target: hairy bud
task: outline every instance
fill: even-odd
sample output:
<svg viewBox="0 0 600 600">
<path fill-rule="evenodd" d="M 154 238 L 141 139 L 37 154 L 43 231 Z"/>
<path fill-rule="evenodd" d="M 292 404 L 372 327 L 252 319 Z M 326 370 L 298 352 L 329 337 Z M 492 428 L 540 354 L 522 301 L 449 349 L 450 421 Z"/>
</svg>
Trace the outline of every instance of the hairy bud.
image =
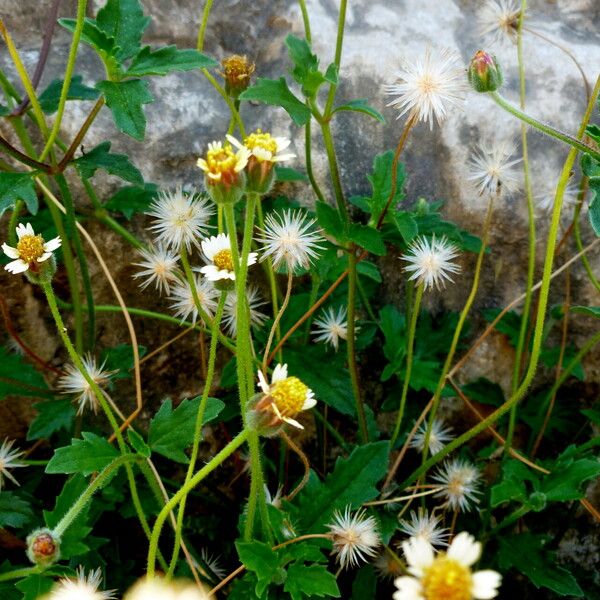
<svg viewBox="0 0 600 600">
<path fill-rule="evenodd" d="M 503 76 L 501 68 L 494 56 L 481 50 L 475 54 L 470 63 L 468 71 L 468 81 L 476 92 L 493 92 L 497 90 L 502 86 L 503 80 Z"/>
<path fill-rule="evenodd" d="M 42 528 L 33 531 L 27 538 L 27 555 L 31 562 L 39 566 L 46 567 L 58 561 L 60 557 L 60 538 L 51 530 L 47 528 Z"/>
</svg>

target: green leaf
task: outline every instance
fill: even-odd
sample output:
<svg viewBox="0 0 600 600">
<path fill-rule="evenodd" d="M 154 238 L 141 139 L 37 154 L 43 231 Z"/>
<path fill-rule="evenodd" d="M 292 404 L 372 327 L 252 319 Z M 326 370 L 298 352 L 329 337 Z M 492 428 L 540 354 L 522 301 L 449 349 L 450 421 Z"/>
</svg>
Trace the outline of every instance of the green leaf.
<svg viewBox="0 0 600 600">
<path fill-rule="evenodd" d="M 590 223 L 596 235 L 600 236 L 600 163 L 587 154 L 583 154 L 581 161 L 582 171 L 589 179 L 589 185 L 592 195 L 589 205 L 588 212 Z"/>
<path fill-rule="evenodd" d="M 134 58 L 126 72 L 126 76 L 133 77 L 141 77 L 149 75 L 157 75 L 162 76 L 175 71 L 188 71 L 198 69 L 211 68 L 218 65 L 217 61 L 194 49 L 187 49 L 179 50 L 175 45 L 169 45 L 153 51 L 150 46 L 145 46 Z"/>
<path fill-rule="evenodd" d="M 418 226 L 416 221 L 410 213 L 402 211 L 396 211 L 392 216 L 394 222 L 404 242 L 408 245 L 411 243 L 418 234 Z"/>
<path fill-rule="evenodd" d="M 31 173 L 18 173 L 0 172 L 0 217 L 8 208 L 13 208 L 16 201 L 23 200 L 26 204 L 27 208 L 31 214 L 35 215 L 38 210 L 38 201 Z"/>
<path fill-rule="evenodd" d="M 319 225 L 325 232 L 331 235 L 339 241 L 344 241 L 346 238 L 344 231 L 345 226 L 337 210 L 325 202 L 320 201 L 316 203 L 316 212 Z"/>
<path fill-rule="evenodd" d="M 144 16 L 141 4 L 138 0 L 107 0 L 105 6 L 97 12 L 96 24 L 108 36 L 114 38 L 116 49 L 114 54 L 121 61 L 134 55 L 140 47 L 143 33 L 150 22 L 150 18 Z"/>
<path fill-rule="evenodd" d="M 572 306 L 570 310 L 573 312 L 600 319 L 600 307 L 576 306 Z"/>
<path fill-rule="evenodd" d="M 104 94 L 107 105 L 110 109 L 116 126 L 120 131 L 139 141 L 143 141 L 145 134 L 146 120 L 143 109 L 143 105 L 155 101 L 148 89 L 148 82 L 137 79 L 118 82 L 103 81 L 96 84 L 96 88 Z"/>
<path fill-rule="evenodd" d="M 117 371 L 113 378 L 116 379 L 123 379 L 129 377 L 134 366 L 134 358 L 132 345 L 128 344 L 119 344 L 117 346 L 104 350 L 101 356 L 105 369 L 109 371 Z M 138 353 L 141 358 L 146 354 L 147 348 L 138 344 Z"/>
<path fill-rule="evenodd" d="M 361 567 L 356 574 L 352 587 L 352 600 L 363 600 L 376 597 L 377 579 L 373 567 L 368 564 Z"/>
<path fill-rule="evenodd" d="M 131 219 L 133 215 L 145 212 L 149 207 L 156 197 L 159 190 L 157 184 L 145 184 L 143 188 L 134 186 L 130 186 L 122 188 L 109 199 L 104 205 L 108 210 L 122 213 L 127 219 Z"/>
<path fill-rule="evenodd" d="M 525 485 L 525 481 L 530 480 L 536 480 L 537 478 L 523 463 L 517 460 L 507 460 L 503 465 L 503 476 L 501 481 L 492 487 L 490 504 L 493 508 L 505 502 L 514 501 L 525 503 L 528 497 L 527 491 Z"/>
<path fill-rule="evenodd" d="M 274 80 L 263 78 L 258 78 L 257 82 L 239 95 L 240 100 L 252 100 L 261 102 L 270 105 L 283 107 L 295 123 L 299 126 L 305 125 L 311 118 L 311 113 L 308 107 L 295 96 L 290 90 L 284 77 L 279 78 L 281 79 Z"/>
<path fill-rule="evenodd" d="M 472 382 L 461 387 L 466 396 L 472 400 L 485 404 L 488 404 L 496 407 L 502 405 L 505 401 L 504 393 L 501 387 L 496 383 L 492 382 L 485 378 L 481 377 Z"/>
<path fill-rule="evenodd" d="M 325 76 L 318 69 L 319 61 L 316 55 L 312 53 L 311 48 L 307 41 L 290 34 L 286 37 L 285 42 L 288 49 L 289 56 L 294 64 L 292 71 L 292 75 L 296 81 L 301 85 L 303 94 L 308 97 L 314 97 L 321 85 L 327 81 L 331 83 L 337 83 L 337 70 L 333 64 L 333 71 L 330 66 Z"/>
<path fill-rule="evenodd" d="M 255 590 L 258 597 L 262 595 L 271 582 L 281 583 L 285 577 L 285 571 L 280 567 L 278 555 L 268 544 L 256 541 L 252 542 L 244 542 L 236 541 L 235 543 L 240 560 L 248 570 L 253 572 L 257 575 L 258 582 Z"/>
<path fill-rule="evenodd" d="M 15 584 L 16 588 L 23 592 L 23 600 L 36 600 L 45 596 L 54 586 L 54 580 L 50 577 L 37 574 L 32 574 L 21 580 Z"/>
<path fill-rule="evenodd" d="M 362 275 L 367 277 L 379 283 L 383 282 L 380 272 L 378 268 L 375 264 L 365 260 L 364 260 L 357 264 L 357 272 Z"/>
<path fill-rule="evenodd" d="M 284 586 L 284 591 L 290 594 L 292 600 L 302 600 L 305 596 L 312 597 L 322 597 L 327 596 L 339 598 L 340 592 L 334 575 L 327 570 L 324 566 L 318 565 L 305 565 L 299 562 L 294 562 L 287 570 L 287 577 Z"/>
<path fill-rule="evenodd" d="M 83 156 L 73 161 L 82 177 L 88 179 L 92 177 L 97 169 L 101 169 L 126 181 L 136 184 L 143 184 L 143 178 L 141 172 L 132 164 L 127 156 L 123 154 L 110 154 L 111 141 L 106 141 L 97 146 Z"/>
<path fill-rule="evenodd" d="M 8 107 L 0 103 L 0 117 L 4 116 L 9 115 L 11 111 L 10 110 Z"/>
<path fill-rule="evenodd" d="M 114 38 L 104 32 L 97 24 L 95 20 L 89 18 L 85 18 L 81 36 L 81 40 L 96 49 L 103 59 L 115 50 L 115 42 Z M 76 20 L 68 18 L 58 19 L 58 23 L 63 27 L 72 33 L 76 30 Z"/>
<path fill-rule="evenodd" d="M 345 367 L 345 358 L 341 352 L 333 356 L 321 345 L 314 346 L 305 346 L 301 350 L 289 349 L 284 350 L 285 361 L 288 365 L 290 374 L 298 377 L 308 386 L 312 389 L 317 397 L 331 407 L 343 414 L 355 416 L 355 408 L 349 372 Z M 314 369 L 315 364 L 327 364 L 327 369 Z"/>
<path fill-rule="evenodd" d="M 90 432 L 82 432 L 83 439 L 73 439 L 71 445 L 57 449 L 46 467 L 46 473 L 56 474 L 61 473 L 80 473 L 84 475 L 88 475 L 96 471 L 100 471 L 114 460 L 119 454 L 116 448 L 111 445 L 106 439 Z"/>
<path fill-rule="evenodd" d="M 88 503 L 75 518 L 61 537 L 61 559 L 66 559 L 86 553 L 89 549 L 87 539 L 92 529 L 88 523 L 88 518 L 90 503 Z M 61 492 L 57 498 L 54 509 L 50 511 L 44 511 L 44 519 L 47 527 L 53 529 L 85 491 L 88 486 L 88 482 L 83 475 L 78 473 L 66 481 Z"/>
<path fill-rule="evenodd" d="M 164 401 L 150 424 L 148 439 L 148 444 L 152 450 L 177 462 L 188 463 L 188 458 L 184 451 L 193 442 L 196 415 L 201 397 L 197 397 L 191 400 L 183 400 L 174 410 L 170 398 Z M 224 407 L 224 403 L 218 399 L 209 397 L 203 419 L 203 424 L 215 419 Z"/>
<path fill-rule="evenodd" d="M 276 165 L 275 168 L 275 173 L 277 181 L 281 182 L 285 182 L 308 181 L 308 177 L 303 173 L 293 168 Z"/>
<path fill-rule="evenodd" d="M 4 347 L 0 346 L 0 399 L 10 395 L 46 398 L 52 397 L 52 394 L 47 385 L 42 375 L 29 363 L 21 356 L 10 352 Z"/>
<path fill-rule="evenodd" d="M 368 99 L 355 99 L 343 105 L 336 107 L 333 112 L 344 111 L 350 111 L 365 114 L 377 120 L 382 123 L 385 123 L 385 119 L 381 113 L 368 104 Z"/>
<path fill-rule="evenodd" d="M 57 111 L 64 81 L 60 79 L 54 79 L 40 95 L 38 99 L 42 109 L 47 114 L 52 114 Z M 67 100 L 96 100 L 99 96 L 99 92 L 95 89 L 82 84 L 82 75 L 74 75 L 71 80 L 67 94 Z"/>
<path fill-rule="evenodd" d="M 319 481 L 313 473 L 309 482 L 298 497 L 298 515 L 303 528 L 307 532 L 320 531 L 323 525 L 330 520 L 335 510 L 344 510 L 346 506 L 357 508 L 365 502 L 374 498 L 379 494 L 376 485 L 385 475 L 388 465 L 389 444 L 386 440 L 367 444 L 355 448 L 347 458 L 338 458 L 333 471 L 326 478 L 323 482 Z"/>
<path fill-rule="evenodd" d="M 145 442 L 141 435 L 134 430 L 130 428 L 127 432 L 128 439 L 132 447 L 140 454 L 146 458 L 149 458 L 151 455 L 151 450 Z"/>
<path fill-rule="evenodd" d="M 585 494 L 582 488 L 585 482 L 600 475 L 600 461 L 596 459 L 591 459 L 583 458 L 578 460 L 566 459 L 559 457 L 553 467 L 550 467 L 551 473 L 544 478 L 540 487 L 540 491 L 545 494 L 548 501 L 557 501 L 564 502 L 583 498 Z"/>
<path fill-rule="evenodd" d="M 595 190 L 595 196 L 589 205 L 588 212 L 590 223 L 593 229 L 597 236 L 600 236 L 600 177 L 599 181 L 589 185 Z"/>
<path fill-rule="evenodd" d="M 0 494 L 0 528 L 8 527 L 19 528 L 30 522 L 33 516 L 33 512 L 29 503 L 24 500 L 13 492 L 3 490 Z"/>
<path fill-rule="evenodd" d="M 50 438 L 51 435 L 62 429 L 71 430 L 76 413 L 74 406 L 70 399 L 58 399 L 34 404 L 33 408 L 39 412 L 31 423 L 27 435 L 27 440 L 29 441 L 46 438 Z"/>
<path fill-rule="evenodd" d="M 592 138 L 598 143 L 600 144 L 600 127 L 595 124 L 591 124 L 586 127 L 586 135 L 587 135 Z M 590 155 L 585 155 L 588 156 Z"/>
<path fill-rule="evenodd" d="M 512 346 L 516 347 L 518 341 L 520 329 L 521 316 L 513 311 L 508 311 L 500 320 L 495 327 L 496 330 L 507 335 Z M 498 308 L 483 309 L 483 315 L 487 322 L 493 322 L 501 311 L 502 310 Z"/>
<path fill-rule="evenodd" d="M 583 597 L 583 592 L 570 572 L 556 564 L 553 553 L 548 552 L 543 548 L 545 541 L 544 536 L 526 533 L 505 537 L 499 537 L 500 549 L 498 556 L 500 565 L 502 569 L 514 567 L 528 578 L 538 588 L 542 587 L 547 588 L 562 596 Z"/>
<path fill-rule="evenodd" d="M 376 156 L 373 163 L 373 172 L 368 177 L 372 187 L 372 195 L 369 202 L 372 218 L 375 223 L 379 218 L 387 203 L 392 187 L 392 166 L 394 153 L 391 150 Z M 397 170 L 395 194 L 390 204 L 391 213 L 396 205 L 403 197 L 403 183 L 405 177 L 403 167 L 400 163 Z"/>
<path fill-rule="evenodd" d="M 558 363 L 562 350 L 560 346 L 556 346 L 549 348 L 545 348 L 540 352 L 540 361 L 549 368 L 555 367 Z M 570 344 L 565 347 L 562 363 L 564 365 L 570 364 L 577 354 L 577 351 L 573 345 Z M 578 361 L 573 368 L 570 374 L 581 381 L 585 381 L 585 375 L 582 363 Z"/>
<path fill-rule="evenodd" d="M 356 223 L 352 223 L 349 228 L 348 238 L 359 246 L 373 254 L 380 256 L 384 256 L 387 251 L 380 232 L 373 227 L 368 226 Z"/>
</svg>

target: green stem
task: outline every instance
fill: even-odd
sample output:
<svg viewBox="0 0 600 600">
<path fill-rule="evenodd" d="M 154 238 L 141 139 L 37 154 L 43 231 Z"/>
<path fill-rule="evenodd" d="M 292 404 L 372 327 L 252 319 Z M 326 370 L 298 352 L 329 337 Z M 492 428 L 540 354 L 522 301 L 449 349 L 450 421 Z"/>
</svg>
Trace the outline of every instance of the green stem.
<svg viewBox="0 0 600 600">
<path fill-rule="evenodd" d="M 348 365 L 358 420 L 360 436 L 362 443 L 367 443 L 369 439 L 364 406 L 362 399 L 358 377 L 358 371 L 356 362 L 355 333 L 356 304 L 357 260 L 354 248 L 351 248 L 348 257 L 348 295 L 347 318 L 347 355 Z"/>
<path fill-rule="evenodd" d="M 580 200 L 575 209 L 573 224 L 574 238 L 579 252 L 583 251 L 583 245 L 581 237 L 581 233 L 579 219 L 582 207 L 583 198 L 581 196 Z M 585 254 L 582 254 L 581 260 L 590 281 L 599 293 L 600 291 L 600 282 L 594 273 L 590 264 L 589 260 Z"/>
<path fill-rule="evenodd" d="M 407 487 L 420 477 L 430 468 L 441 461 L 454 450 L 464 444 L 496 422 L 524 397 L 532 381 L 537 369 L 543 338 L 543 333 L 551 279 L 554 256 L 560 225 L 560 216 L 564 195 L 577 154 L 576 148 L 571 148 L 564 166 L 558 183 L 550 227 L 548 235 L 538 307 L 533 335 L 533 340 L 531 354 L 527 371 L 519 387 L 504 404 L 476 425 L 446 445 L 441 451 L 434 455 L 411 474 L 401 486 L 401 489 Z M 600 81 L 599 76 L 594 95 L 592 95 L 578 133 L 582 137 L 592 113 L 597 97 L 597 91 Z"/>
<path fill-rule="evenodd" d="M 148 554 L 147 565 L 147 574 L 148 578 L 153 578 L 155 574 L 155 565 L 158 548 L 158 544 L 162 528 L 171 511 L 175 508 L 182 498 L 188 494 L 195 487 L 208 475 L 223 462 L 248 439 L 249 434 L 249 430 L 243 430 L 231 441 L 208 463 L 177 491 L 161 510 L 155 522 L 151 535 Z"/>
<path fill-rule="evenodd" d="M 527 127 L 525 123 L 521 123 L 521 133 L 524 177 L 528 216 L 528 265 L 524 304 L 521 316 L 520 330 L 515 353 L 512 381 L 512 392 L 514 393 L 518 387 L 521 375 L 522 361 L 527 335 L 532 298 L 532 288 L 534 284 L 536 248 L 535 209 L 530 173 L 528 150 Z M 527 7 L 527 0 L 522 0 L 519 21 L 517 43 L 520 89 L 520 107 L 524 111 L 526 100 L 526 83 L 523 54 L 522 32 L 524 17 Z M 511 449 L 517 415 L 517 404 L 510 410 L 508 430 L 504 449 L 507 453 Z"/>
<path fill-rule="evenodd" d="M 432 406 L 428 418 L 427 428 L 423 446 L 423 462 L 425 462 L 428 453 L 429 443 L 435 417 L 440 403 L 443 390 L 446 383 L 446 379 L 452 363 L 462 332 L 466 320 L 476 296 L 479 286 L 481 271 L 486 248 L 493 210 L 493 196 L 490 197 L 484 222 L 480 249 L 477 257 L 474 274 L 473 281 L 469 295 L 461 312 L 459 318 L 453 337 L 449 351 L 442 369 L 442 372 L 435 391 L 432 401 Z"/>
<path fill-rule="evenodd" d="M 319 201 L 325 202 L 325 198 L 322 191 L 319 186 L 314 175 L 312 164 L 312 120 L 309 119 L 305 126 L 305 161 L 308 178 L 315 193 Z"/>
<path fill-rule="evenodd" d="M 593 157 L 595 160 L 600 162 L 600 153 L 580 140 L 570 135 L 560 131 L 547 124 L 537 120 L 523 112 L 511 104 L 496 92 L 488 92 L 493 100 L 502 108 L 514 116 L 543 133 L 549 136 L 559 140 L 569 145 L 576 150 L 586 153 Z"/>
<path fill-rule="evenodd" d="M 57 536 L 62 537 L 67 529 L 85 507 L 95 493 L 103 487 L 108 482 L 114 471 L 126 463 L 141 460 L 140 456 L 133 454 L 125 454 L 116 458 L 103 469 L 93 480 L 86 489 L 77 499 L 54 528 L 53 531 Z"/>
<path fill-rule="evenodd" d="M 202 51 L 204 44 L 204 40 L 208 22 L 210 12 L 213 4 L 213 0 L 207 0 L 204 8 L 203 13 L 202 20 L 199 29 L 197 39 L 197 43 L 196 47 L 198 51 Z"/>
<path fill-rule="evenodd" d="M 17 199 L 9 220 L 7 236 L 10 244 L 15 246 L 17 242 L 16 229 L 20 216 L 20 213 L 24 205 L 24 201 Z"/>
<path fill-rule="evenodd" d="M 335 54 L 334 61 L 338 74 L 340 68 L 343 44 L 347 5 L 347 0 L 341 0 L 337 31 Z M 331 84 L 329 89 L 328 96 L 324 113 L 326 117 L 329 117 L 333 106 L 337 85 Z"/>
<path fill-rule="evenodd" d="M 79 44 L 85 21 L 87 0 L 78 0 L 76 20 L 76 24 L 68 57 L 57 111 L 52 129 L 49 135 L 45 146 L 38 160 L 43 161 L 47 157 L 58 135 L 60 128 L 64 112 L 71 80 L 73 73 Z"/>
<path fill-rule="evenodd" d="M 395 426 L 391 441 L 390 447 L 393 448 L 399 435 L 402 421 L 405 410 L 407 396 L 412 370 L 413 363 L 414 343 L 417 322 L 419 316 L 424 287 L 423 283 L 419 283 L 416 288 L 416 294 L 411 308 L 406 351 L 406 367 L 401 397 Z"/>
<path fill-rule="evenodd" d="M 88 331 L 87 348 L 91 350 L 94 346 L 95 336 L 95 320 L 94 301 L 92 288 L 87 261 L 80 236 L 76 226 L 75 213 L 75 209 L 72 196 L 65 178 L 62 174 L 56 174 L 55 178 L 59 187 L 65 208 L 66 212 L 67 229 L 68 239 L 72 239 L 75 248 L 80 268 L 82 282 L 86 298 L 88 314 Z M 76 322 L 76 327 L 83 327 L 83 322 Z"/>
<path fill-rule="evenodd" d="M 340 215 L 345 222 L 349 222 L 349 217 L 343 193 L 335 149 L 329 121 L 321 119 L 320 122 L 325 148 L 328 159 L 335 197 Z"/>
<path fill-rule="evenodd" d="M 308 11 L 306 5 L 305 0 L 299 0 L 299 5 L 302 15 L 306 41 L 310 44 L 312 43 L 311 29 Z"/>
<path fill-rule="evenodd" d="M 0 582 L 7 581 L 14 579 L 22 579 L 31 575 L 35 574 L 40 573 L 41 569 L 37 566 L 33 566 L 31 567 L 27 567 L 3 573 L 0 574 Z"/>
<path fill-rule="evenodd" d="M 191 479 L 195 470 L 202 434 L 202 428 L 204 415 L 212 385 L 215 371 L 218 338 L 218 334 L 225 304 L 227 293 L 221 292 L 215 316 L 212 323 L 207 373 L 203 391 L 196 416 L 194 435 L 191 454 L 185 481 L 187 484 Z M 167 578 L 171 578 L 173 574 L 178 558 L 182 535 L 183 520 L 187 496 L 185 494 L 181 500 L 177 517 L 177 522 L 175 532 L 175 542 L 172 556 L 167 575 Z"/>
<path fill-rule="evenodd" d="M 186 279 L 191 291 L 195 306 L 198 312 L 198 317 L 209 326 L 212 322 L 212 317 L 209 316 L 204 309 L 200 300 L 197 289 L 196 280 L 189 262 L 188 254 L 185 245 L 182 245 L 180 252 L 181 261 L 184 268 L 184 272 Z"/>
<path fill-rule="evenodd" d="M 201 71 L 215 89 L 221 96 L 227 104 L 233 117 L 237 123 L 242 139 L 246 137 L 245 128 L 243 122 L 237 109 L 236 108 L 234 103 L 228 95 L 223 87 L 219 84 L 211 73 L 206 68 Z"/>
</svg>

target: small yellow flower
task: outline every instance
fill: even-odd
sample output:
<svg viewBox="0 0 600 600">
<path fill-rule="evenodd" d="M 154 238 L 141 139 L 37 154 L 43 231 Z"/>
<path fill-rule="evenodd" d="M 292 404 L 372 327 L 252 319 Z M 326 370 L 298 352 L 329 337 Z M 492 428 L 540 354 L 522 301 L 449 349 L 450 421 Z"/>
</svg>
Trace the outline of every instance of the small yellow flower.
<svg viewBox="0 0 600 600">
<path fill-rule="evenodd" d="M 40 270 L 38 264 L 50 259 L 53 251 L 60 247 L 61 243 L 60 237 L 56 237 L 46 243 L 41 235 L 36 235 L 30 223 L 26 225 L 19 224 L 16 229 L 18 240 L 17 247 L 12 247 L 6 244 L 2 244 L 2 249 L 7 256 L 14 260 L 6 265 L 5 269 L 14 274 L 20 273 L 30 270 L 36 272 Z"/>
<path fill-rule="evenodd" d="M 237 98 L 241 92 L 248 88 L 250 83 L 250 79 L 255 70 L 255 64 L 248 60 L 246 56 L 236 55 L 232 55 L 222 60 L 223 72 L 219 73 L 225 80 L 225 90 L 232 98 Z"/>
</svg>

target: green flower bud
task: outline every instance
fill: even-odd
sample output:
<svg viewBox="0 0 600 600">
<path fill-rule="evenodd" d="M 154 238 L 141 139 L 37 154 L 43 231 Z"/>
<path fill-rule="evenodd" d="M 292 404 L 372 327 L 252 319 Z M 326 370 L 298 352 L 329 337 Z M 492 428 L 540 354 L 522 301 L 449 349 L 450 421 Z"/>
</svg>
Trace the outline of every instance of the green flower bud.
<svg viewBox="0 0 600 600">
<path fill-rule="evenodd" d="M 503 83 L 503 76 L 501 68 L 494 56 L 480 50 L 475 55 L 471 61 L 468 71 L 468 79 L 470 84 L 474 90 L 481 93 L 486 92 L 493 92 L 499 89 Z"/>
<path fill-rule="evenodd" d="M 46 567 L 51 565 L 58 561 L 60 557 L 60 537 L 56 535 L 53 531 L 47 528 L 42 528 L 33 531 L 27 538 L 27 555 L 30 561 L 35 564 L 42 567 Z"/>
</svg>

